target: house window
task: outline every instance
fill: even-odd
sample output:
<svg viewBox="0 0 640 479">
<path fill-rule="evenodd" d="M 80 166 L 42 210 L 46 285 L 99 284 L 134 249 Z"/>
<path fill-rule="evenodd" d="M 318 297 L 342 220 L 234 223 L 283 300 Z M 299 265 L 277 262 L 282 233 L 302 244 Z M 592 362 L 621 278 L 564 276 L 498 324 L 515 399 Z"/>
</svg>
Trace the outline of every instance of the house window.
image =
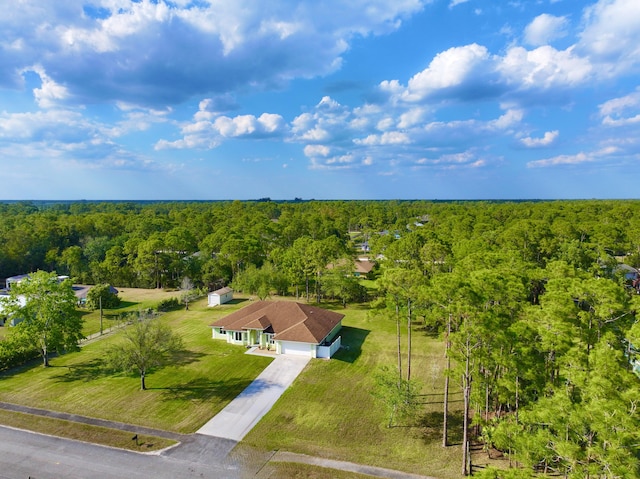
<svg viewBox="0 0 640 479">
<path fill-rule="evenodd" d="M 271 345 L 275 344 L 274 337 L 274 335 L 272 334 L 268 334 L 268 333 L 266 334 L 267 338 L 267 342 L 270 346 Z"/>
<path fill-rule="evenodd" d="M 219 334 L 224 335 L 226 334 L 226 330 L 223 328 L 221 328 L 219 332 Z"/>
<path fill-rule="evenodd" d="M 235 331 L 234 334 L 234 340 L 237 341 L 243 341 L 243 332 L 239 331 Z"/>
</svg>

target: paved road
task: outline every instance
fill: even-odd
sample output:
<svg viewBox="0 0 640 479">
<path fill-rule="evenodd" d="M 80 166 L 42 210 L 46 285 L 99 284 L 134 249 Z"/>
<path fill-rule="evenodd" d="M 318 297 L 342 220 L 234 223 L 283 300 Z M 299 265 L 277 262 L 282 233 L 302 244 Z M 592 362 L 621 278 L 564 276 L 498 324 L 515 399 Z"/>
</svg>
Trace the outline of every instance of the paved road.
<svg viewBox="0 0 640 479">
<path fill-rule="evenodd" d="M 265 465 L 271 461 L 280 462 L 297 462 L 389 479 L 437 479 L 387 469 L 284 452 L 277 453 L 258 451 L 246 447 L 234 448 L 238 444 L 234 441 L 194 434 L 182 444 L 161 453 L 143 454 L 24 431 L 0 426 L 0 479 L 120 479 L 124 478 L 131 479 L 231 479 L 266 478 L 271 476 L 261 474 Z"/>
<path fill-rule="evenodd" d="M 131 432 L 133 434 L 141 434 L 169 439 L 179 442 L 185 441 L 189 436 L 185 434 L 181 434 L 157 429 L 140 426 L 114 421 L 106 420 L 62 412 L 47 410 L 4 402 L 0 402 L 0 409 L 2 409 L 29 414 L 61 419 L 69 421 L 115 429 Z"/>
<path fill-rule="evenodd" d="M 283 393 L 293 382 L 309 362 L 310 357 L 278 355 L 274 360 L 246 389 L 197 432 L 201 434 L 240 441 L 271 408 Z"/>
<path fill-rule="evenodd" d="M 211 452 L 217 448 L 211 443 L 203 450 L 197 443 L 191 444 L 191 450 L 186 443 L 184 454 L 173 450 L 171 454 L 141 454 L 54 437 L 41 435 L 4 427 L 0 427 L 0 477 L 12 479 L 26 479 L 30 477 L 37 479 L 120 479 L 124 478 L 131 479 L 223 478 L 240 479 L 255 476 L 256 471 L 262 464 L 244 464 L 230 459 L 221 459 L 218 454 L 198 454 L 194 451 Z"/>
</svg>

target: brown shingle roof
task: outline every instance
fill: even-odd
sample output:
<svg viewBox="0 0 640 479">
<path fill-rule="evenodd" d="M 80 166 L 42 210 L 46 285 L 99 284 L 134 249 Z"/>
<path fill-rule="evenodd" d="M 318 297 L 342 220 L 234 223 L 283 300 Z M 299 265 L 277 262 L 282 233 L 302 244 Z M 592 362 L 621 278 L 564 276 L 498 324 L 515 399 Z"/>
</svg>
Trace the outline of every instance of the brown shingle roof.
<svg viewBox="0 0 640 479">
<path fill-rule="evenodd" d="M 275 334 L 274 339 L 279 340 L 293 341 L 320 344 L 333 329 L 343 319 L 344 315 L 339 313 L 309 305 L 288 301 L 257 301 L 214 322 L 211 326 L 216 327 L 222 327 L 227 330 L 234 330 L 259 329 L 266 330 L 270 328 Z"/>
<path fill-rule="evenodd" d="M 375 265 L 375 263 L 371 261 L 367 260 L 357 260 L 355 263 L 355 268 L 356 272 L 363 274 L 367 274 L 372 271 Z"/>
<path fill-rule="evenodd" d="M 367 259 L 358 259 L 353 261 L 353 271 L 362 274 L 367 274 L 373 270 L 375 263 Z M 331 270 L 339 267 L 343 267 L 349 265 L 349 260 L 343 258 L 334 263 L 330 263 L 327 265 L 327 269 Z"/>
</svg>

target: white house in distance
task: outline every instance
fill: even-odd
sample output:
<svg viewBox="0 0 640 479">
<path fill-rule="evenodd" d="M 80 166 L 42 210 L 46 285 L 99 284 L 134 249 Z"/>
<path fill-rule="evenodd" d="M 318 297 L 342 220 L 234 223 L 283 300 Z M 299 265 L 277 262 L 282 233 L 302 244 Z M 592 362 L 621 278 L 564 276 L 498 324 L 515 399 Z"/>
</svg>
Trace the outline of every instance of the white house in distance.
<svg viewBox="0 0 640 479">
<path fill-rule="evenodd" d="M 0 290 L 0 326 L 4 326 L 5 322 L 8 318 L 4 317 L 3 312 L 5 308 L 5 304 L 10 298 L 10 292 L 12 285 L 17 285 L 26 280 L 30 277 L 29 273 L 10 277 L 8 277 L 5 282 L 6 286 L 6 290 Z M 18 295 L 16 298 L 20 307 L 24 307 L 26 304 L 26 299 L 24 295 Z M 58 281 L 61 282 L 69 278 L 68 276 L 58 276 Z M 9 324 L 14 327 L 17 321 L 15 318 L 10 320 Z"/>
<path fill-rule="evenodd" d="M 225 287 L 208 293 L 208 307 L 217 306 L 228 302 L 233 299 L 233 291 L 230 287 Z"/>
<path fill-rule="evenodd" d="M 273 351 L 277 354 L 308 356 L 312 358 L 330 358 L 340 347 L 342 338 L 338 335 L 344 315 L 336 312 L 317 307 L 290 301 L 257 301 L 220 319 L 212 324 L 212 338 L 223 339 L 232 344 L 257 347 Z"/>
<path fill-rule="evenodd" d="M 5 306 L 5 302 L 10 299 L 10 294 L 5 290 L 0 290 L 0 326 L 4 326 L 7 319 L 3 313 Z M 17 298 L 18 303 L 20 307 L 24 307 L 26 304 L 26 299 L 23 295 L 19 295 Z M 8 323 L 12 326 L 16 325 L 15 319 L 10 319 Z"/>
</svg>

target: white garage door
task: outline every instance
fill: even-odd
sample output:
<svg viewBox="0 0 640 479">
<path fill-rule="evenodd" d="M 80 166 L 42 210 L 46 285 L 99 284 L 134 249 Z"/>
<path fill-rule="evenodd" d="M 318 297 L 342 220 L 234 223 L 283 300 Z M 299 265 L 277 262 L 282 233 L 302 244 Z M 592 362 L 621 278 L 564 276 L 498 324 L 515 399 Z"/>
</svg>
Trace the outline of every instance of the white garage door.
<svg viewBox="0 0 640 479">
<path fill-rule="evenodd" d="M 306 356 L 311 356 L 311 347 L 308 343 L 304 343 L 285 341 L 281 341 L 281 354 L 295 355 Z"/>
</svg>

